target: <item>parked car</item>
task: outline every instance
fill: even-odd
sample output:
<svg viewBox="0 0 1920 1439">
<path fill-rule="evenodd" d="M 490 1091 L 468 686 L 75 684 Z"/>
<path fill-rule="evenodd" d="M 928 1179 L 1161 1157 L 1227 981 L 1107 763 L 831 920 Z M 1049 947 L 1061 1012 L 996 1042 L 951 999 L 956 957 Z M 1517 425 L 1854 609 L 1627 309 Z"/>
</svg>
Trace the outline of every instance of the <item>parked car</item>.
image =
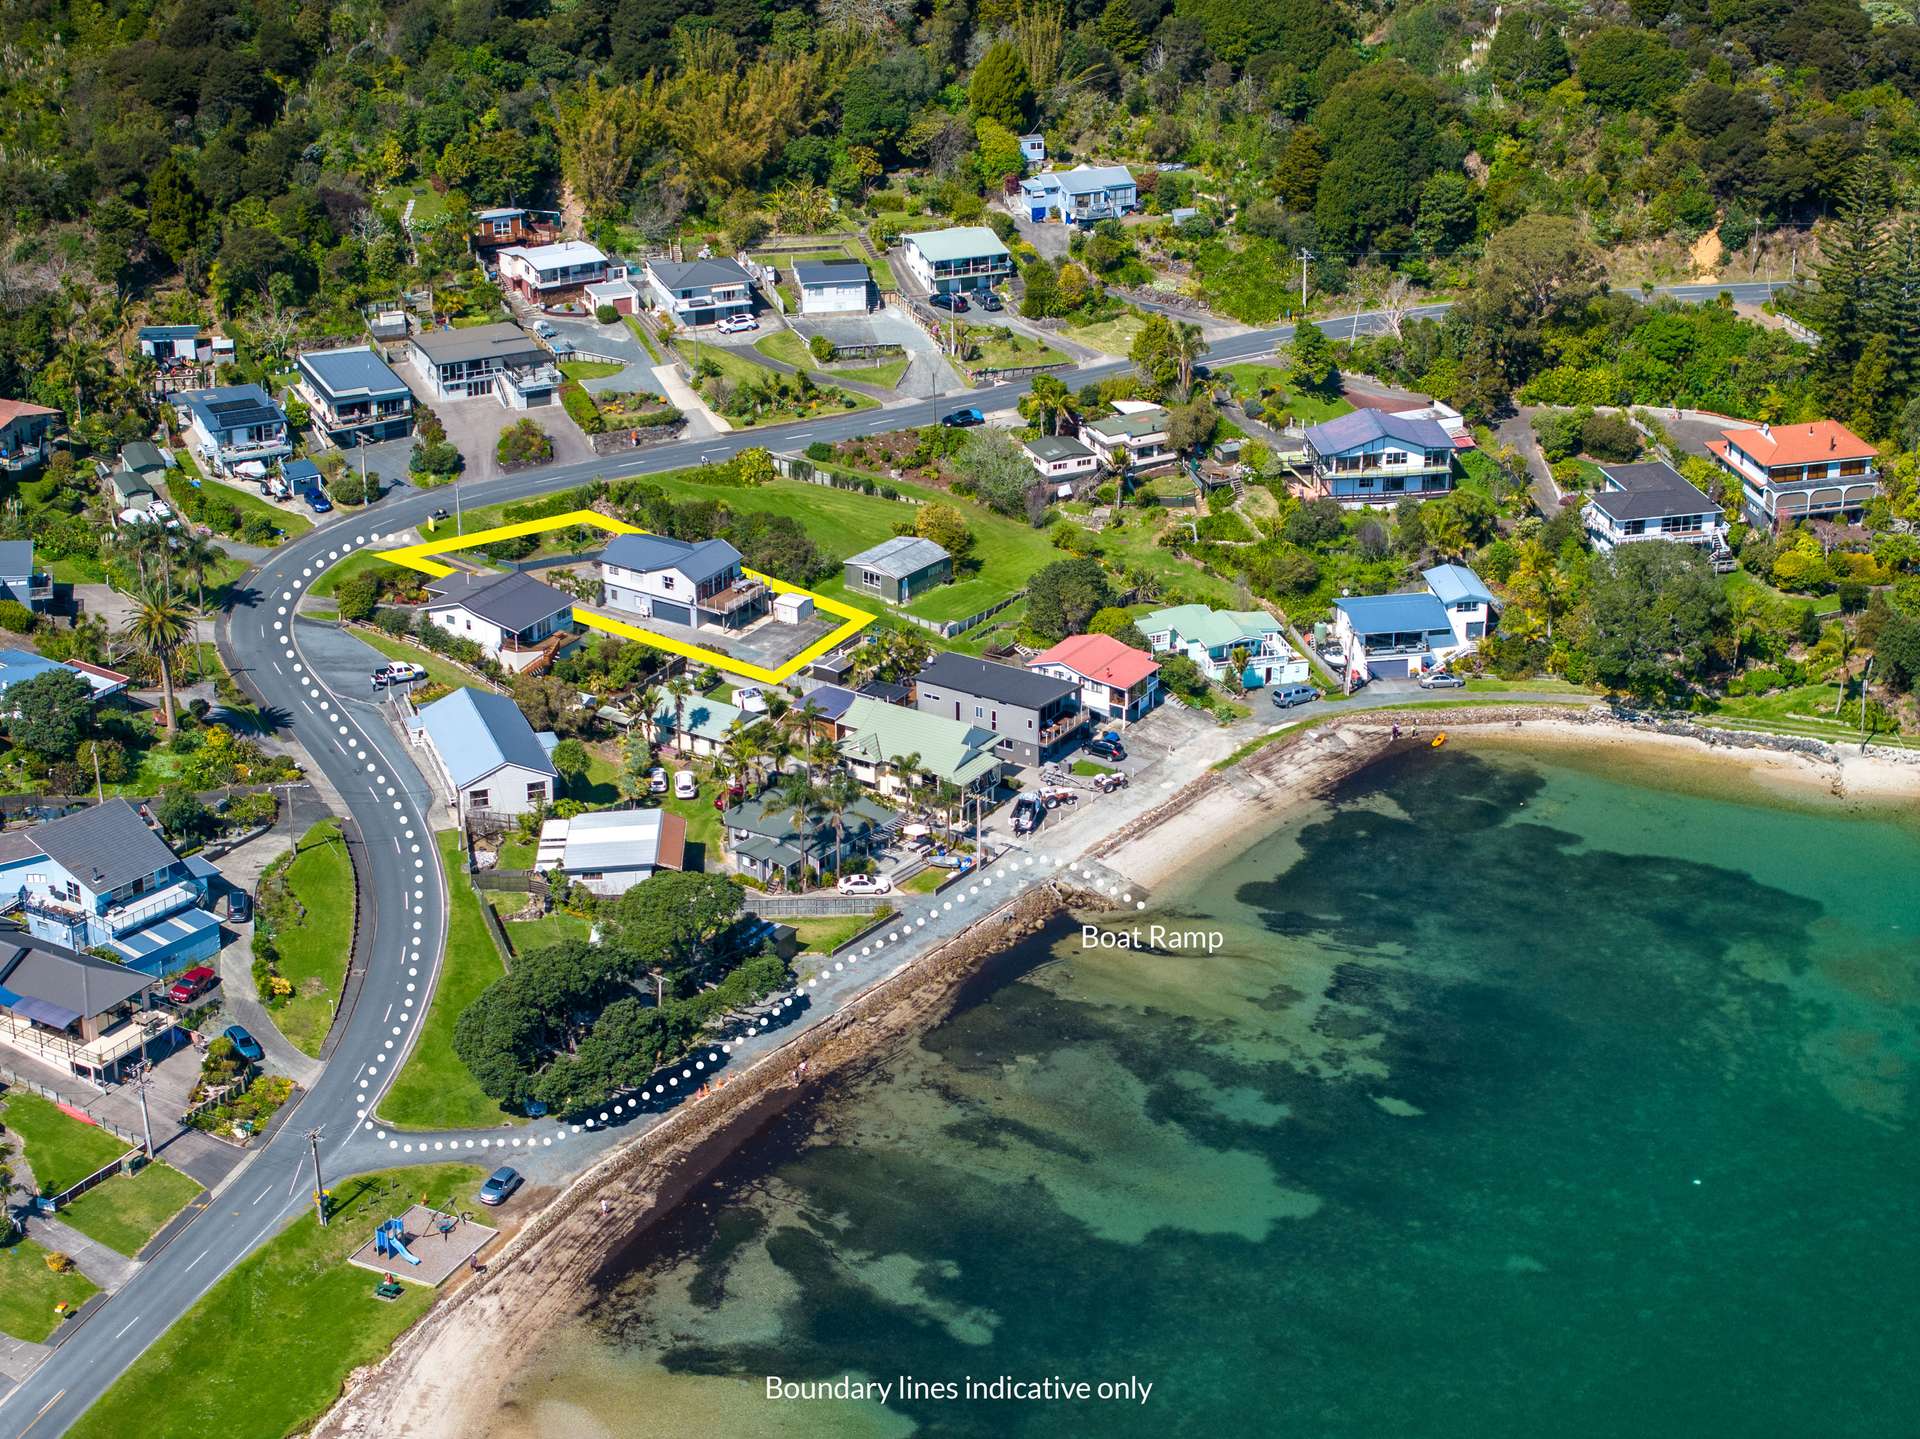
<svg viewBox="0 0 1920 1439">
<path fill-rule="evenodd" d="M 1095 737 L 1087 742 L 1084 747 L 1087 754 L 1096 758 L 1120 761 L 1127 759 L 1127 752 L 1117 735 L 1110 732 Z"/>
<path fill-rule="evenodd" d="M 251 1063 L 260 1063 L 264 1058 L 264 1050 L 245 1027 L 236 1024 L 228 1026 L 222 1033 L 222 1037 L 231 1042 L 235 1051 L 245 1060 Z"/>
<path fill-rule="evenodd" d="M 765 692 L 761 688 L 749 686 L 736 689 L 733 696 L 733 702 L 742 712 L 750 714 L 765 714 L 768 710 L 768 702 Z"/>
<path fill-rule="evenodd" d="M 933 307 L 945 310 L 955 314 L 966 313 L 970 308 L 967 298 L 959 294 L 935 293 L 929 297 L 929 302 Z"/>
<path fill-rule="evenodd" d="M 998 295 L 992 291 L 985 291 L 980 294 L 978 298 L 981 309 L 990 312 L 1000 312 L 1003 308 L 1003 303 Z"/>
<path fill-rule="evenodd" d="M 382 666 L 371 673 L 370 680 L 373 688 L 379 689 L 394 685 L 409 683 L 424 679 L 427 675 L 424 667 L 413 662 L 397 661 Z"/>
<path fill-rule="evenodd" d="M 682 770 L 674 774 L 674 793 L 676 798 L 684 800 L 695 799 L 698 794 L 698 785 L 692 771 Z"/>
<path fill-rule="evenodd" d="M 452 518 L 451 512 L 446 508 L 442 507 L 430 511 L 429 519 L 435 523 L 440 523 Z"/>
<path fill-rule="evenodd" d="M 1023 793 L 1016 798 L 1011 813 L 1015 834 L 1027 834 L 1036 830 L 1046 814 L 1046 807 L 1039 797 L 1030 793 Z"/>
<path fill-rule="evenodd" d="M 968 407 L 951 413 L 942 418 L 941 424 L 946 427 L 968 427 L 981 425 L 985 423 L 984 413 L 976 407 Z"/>
<path fill-rule="evenodd" d="M 1441 670 L 1422 675 L 1417 682 L 1422 689 L 1463 688 L 1465 684 L 1464 679 L 1449 671 Z"/>
<path fill-rule="evenodd" d="M 548 321 L 543 318 L 535 322 L 533 326 L 533 332 L 542 339 L 553 339 L 558 333 L 557 329 Z"/>
<path fill-rule="evenodd" d="M 850 874 L 841 877 L 836 886 L 839 893 L 845 895 L 877 895 L 889 893 L 892 888 L 890 879 L 884 875 Z"/>
<path fill-rule="evenodd" d="M 501 1166 L 492 1173 L 479 1189 L 478 1197 L 481 1203 L 491 1206 L 498 1206 L 506 1202 L 523 1183 L 523 1176 L 511 1166 Z"/>
<path fill-rule="evenodd" d="M 189 1004 L 208 991 L 216 981 L 218 976 L 214 970 L 206 966 L 196 966 L 181 973 L 167 991 L 167 1000 L 178 1005 Z"/>
<path fill-rule="evenodd" d="M 1284 709 L 1312 702 L 1319 698 L 1319 692 L 1311 684 L 1288 684 L 1277 686 L 1271 693 L 1271 701 L 1276 707 Z"/>
<path fill-rule="evenodd" d="M 668 771 L 662 767 L 656 767 L 649 770 L 648 785 L 648 793 L 653 794 L 666 794 L 669 788 Z"/>
<path fill-rule="evenodd" d="M 317 514 L 331 512 L 333 504 L 323 491 L 317 488 L 310 488 L 302 491 L 302 498 L 310 510 Z"/>
<path fill-rule="evenodd" d="M 718 321 L 716 327 L 719 332 L 728 334 L 752 331 L 760 328 L 757 319 L 747 314 L 737 314 L 725 317 Z"/>
</svg>

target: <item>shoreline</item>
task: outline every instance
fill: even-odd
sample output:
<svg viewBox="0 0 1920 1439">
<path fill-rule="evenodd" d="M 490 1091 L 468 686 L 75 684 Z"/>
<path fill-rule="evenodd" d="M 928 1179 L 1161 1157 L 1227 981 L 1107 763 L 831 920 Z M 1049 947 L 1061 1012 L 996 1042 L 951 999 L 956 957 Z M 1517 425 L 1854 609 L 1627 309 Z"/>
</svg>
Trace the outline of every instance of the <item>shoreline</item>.
<svg viewBox="0 0 1920 1439">
<path fill-rule="evenodd" d="M 483 1429 L 514 1374 L 514 1357 L 533 1336 L 584 1311 L 598 1277 L 615 1265 L 722 1163 L 825 1078 L 858 1074 L 937 1024 L 991 959 L 1079 901 L 1091 912 L 1110 907 L 1097 895 L 1073 891 L 1061 874 L 930 953 L 890 972 L 825 1024 L 797 1036 L 719 1092 L 601 1159 L 524 1225 L 478 1280 L 447 1294 L 379 1361 L 350 1375 L 339 1400 L 310 1430 L 317 1439 L 453 1439 Z M 1488 705 L 1449 711 L 1371 711 L 1292 731 L 1227 768 L 1207 772 L 1090 849 L 1086 856 L 1158 894 L 1220 850 L 1236 846 L 1386 754 L 1444 731 L 1467 731 L 1464 742 L 1579 751 L 1586 756 L 1628 750 L 1696 761 L 1705 756 L 1722 779 L 1737 770 L 1761 799 L 1843 801 L 1852 809 L 1920 798 L 1920 762 L 1680 733 L 1625 721 L 1594 707 Z M 1407 733 L 1396 743 L 1391 734 L 1396 721 Z"/>
</svg>

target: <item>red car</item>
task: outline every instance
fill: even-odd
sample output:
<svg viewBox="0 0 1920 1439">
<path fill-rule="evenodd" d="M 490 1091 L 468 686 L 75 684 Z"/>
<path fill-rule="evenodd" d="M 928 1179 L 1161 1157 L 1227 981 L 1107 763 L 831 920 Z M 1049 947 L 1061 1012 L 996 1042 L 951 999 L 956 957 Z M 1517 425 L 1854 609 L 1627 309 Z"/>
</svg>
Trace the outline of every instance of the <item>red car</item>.
<svg viewBox="0 0 1920 1439">
<path fill-rule="evenodd" d="M 187 1004 L 197 999 L 212 987 L 217 978 L 215 971 L 207 966 L 197 966 L 182 972 L 167 991 L 167 998 L 174 1004 Z"/>
</svg>

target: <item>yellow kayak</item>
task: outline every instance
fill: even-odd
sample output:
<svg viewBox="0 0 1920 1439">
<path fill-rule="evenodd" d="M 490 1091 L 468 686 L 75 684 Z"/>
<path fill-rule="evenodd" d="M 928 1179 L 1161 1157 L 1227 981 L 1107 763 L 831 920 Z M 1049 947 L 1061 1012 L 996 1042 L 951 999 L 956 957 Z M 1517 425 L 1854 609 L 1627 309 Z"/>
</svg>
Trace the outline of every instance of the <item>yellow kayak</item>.
<svg viewBox="0 0 1920 1439">
<path fill-rule="evenodd" d="M 1431 741 L 1431 747 L 1438 748 L 1444 745 L 1447 739 L 1447 734 L 1444 731 Z"/>
</svg>

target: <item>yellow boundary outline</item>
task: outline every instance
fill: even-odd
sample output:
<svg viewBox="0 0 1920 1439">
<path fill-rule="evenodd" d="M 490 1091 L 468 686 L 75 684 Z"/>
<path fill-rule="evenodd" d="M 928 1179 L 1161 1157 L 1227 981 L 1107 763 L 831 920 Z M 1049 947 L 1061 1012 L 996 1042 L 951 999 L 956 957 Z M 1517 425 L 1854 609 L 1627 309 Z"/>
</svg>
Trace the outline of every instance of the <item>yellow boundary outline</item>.
<svg viewBox="0 0 1920 1439">
<path fill-rule="evenodd" d="M 693 645 L 575 607 L 571 617 L 585 628 L 630 639 L 660 650 L 710 665 L 717 669 L 764 683 L 779 683 L 861 631 L 878 618 L 874 614 L 748 568 L 742 572 L 766 584 L 773 592 L 807 595 L 818 609 L 841 618 L 844 623 L 775 670 L 762 667 L 711 649 Z M 439 579 L 455 572 L 454 566 L 440 563 L 434 556 L 462 551 L 498 541 L 583 525 L 614 535 L 651 533 L 643 529 L 584 508 L 551 517 L 499 526 L 375 553 L 383 560 Z"/>
</svg>

